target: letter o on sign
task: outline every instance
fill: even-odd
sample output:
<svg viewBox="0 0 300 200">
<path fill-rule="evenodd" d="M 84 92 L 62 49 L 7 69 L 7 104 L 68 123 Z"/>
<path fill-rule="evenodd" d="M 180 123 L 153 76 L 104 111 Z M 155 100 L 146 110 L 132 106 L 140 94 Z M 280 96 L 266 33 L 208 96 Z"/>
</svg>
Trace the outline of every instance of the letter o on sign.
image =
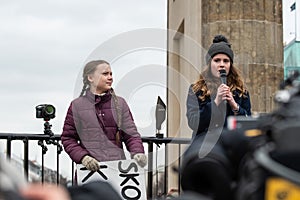
<svg viewBox="0 0 300 200">
<path fill-rule="evenodd" d="M 140 199 L 141 195 L 141 192 L 137 187 L 131 186 L 130 185 L 128 186 L 123 187 L 121 193 L 123 197 L 127 200 L 136 200 Z M 137 194 L 135 197 L 128 197 L 126 193 L 127 190 L 135 190 Z"/>
</svg>

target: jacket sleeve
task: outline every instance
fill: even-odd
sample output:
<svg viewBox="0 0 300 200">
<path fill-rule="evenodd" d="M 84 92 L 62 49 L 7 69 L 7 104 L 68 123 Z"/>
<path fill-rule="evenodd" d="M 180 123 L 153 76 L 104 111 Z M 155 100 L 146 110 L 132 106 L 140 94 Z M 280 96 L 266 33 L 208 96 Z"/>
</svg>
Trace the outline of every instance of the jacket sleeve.
<svg viewBox="0 0 300 200">
<path fill-rule="evenodd" d="M 80 164 L 83 157 L 84 156 L 89 154 L 87 150 L 80 145 L 79 140 L 80 140 L 77 131 L 76 126 L 74 120 L 72 108 L 72 103 L 68 109 L 66 117 L 64 122 L 63 131 L 61 136 L 61 140 L 65 151 L 75 163 Z"/>
<path fill-rule="evenodd" d="M 135 124 L 129 107 L 125 100 L 122 98 L 120 98 L 120 102 L 122 106 L 122 120 L 121 131 L 122 139 L 125 144 L 127 149 L 131 154 L 132 156 L 136 154 L 137 153 L 144 153 L 144 149 L 140 134 L 137 130 L 137 128 Z"/>
<path fill-rule="evenodd" d="M 200 101 L 199 96 L 202 94 L 199 92 L 195 94 L 192 90 L 192 86 L 190 86 L 186 103 L 187 108 L 187 112 L 186 114 L 188 122 L 189 127 L 195 132 L 198 133 L 206 132 L 210 126 L 210 128 L 213 128 L 223 126 L 225 119 L 226 112 L 224 110 L 225 106 L 223 109 L 220 105 L 219 107 L 209 98 L 204 101 Z M 212 111 L 214 112 L 212 116 Z"/>
<path fill-rule="evenodd" d="M 245 96 L 242 97 L 237 99 L 236 101 L 239 105 L 239 110 L 237 114 L 237 115 L 250 116 L 251 116 L 251 104 L 250 95 L 248 91 Z M 238 93 L 235 94 L 238 95 Z"/>
</svg>

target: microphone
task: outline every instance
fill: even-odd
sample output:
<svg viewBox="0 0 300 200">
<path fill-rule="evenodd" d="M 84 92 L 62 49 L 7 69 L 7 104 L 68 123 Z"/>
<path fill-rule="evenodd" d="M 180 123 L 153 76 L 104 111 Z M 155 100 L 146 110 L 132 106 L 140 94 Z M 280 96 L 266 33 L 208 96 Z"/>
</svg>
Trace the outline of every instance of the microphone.
<svg viewBox="0 0 300 200">
<path fill-rule="evenodd" d="M 227 79 L 226 70 L 225 69 L 221 69 L 219 70 L 220 76 L 220 78 L 222 83 L 227 85 Z M 227 102 L 225 99 L 224 103 L 226 104 Z"/>
<path fill-rule="evenodd" d="M 226 70 L 225 69 L 221 69 L 219 70 L 220 76 L 220 78 L 222 83 L 227 85 L 227 79 Z"/>
</svg>

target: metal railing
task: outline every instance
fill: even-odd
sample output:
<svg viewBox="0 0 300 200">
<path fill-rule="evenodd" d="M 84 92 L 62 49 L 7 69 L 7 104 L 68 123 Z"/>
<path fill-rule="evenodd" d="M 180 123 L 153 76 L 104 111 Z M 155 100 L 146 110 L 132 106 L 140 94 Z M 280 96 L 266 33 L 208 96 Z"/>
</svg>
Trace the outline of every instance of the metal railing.
<svg viewBox="0 0 300 200">
<path fill-rule="evenodd" d="M 0 133 L 0 140 L 6 140 L 6 153 L 7 159 L 11 159 L 12 153 L 12 141 L 18 140 L 23 142 L 23 165 L 25 177 L 26 177 L 28 181 L 29 167 L 29 156 L 30 148 L 29 141 L 37 141 L 37 143 L 41 148 L 42 161 L 41 174 L 41 182 L 44 183 L 44 166 L 45 168 L 44 157 L 48 150 L 48 146 L 52 145 L 56 146 L 56 184 L 60 184 L 60 155 L 63 150 L 61 143 L 60 145 L 61 140 L 60 135 L 35 134 L 27 133 Z M 147 144 L 148 154 L 148 161 L 147 184 L 147 196 L 151 199 L 153 196 L 153 172 L 155 171 L 153 165 L 156 157 L 156 165 L 157 163 L 157 153 L 154 157 L 154 145 L 158 148 L 162 145 L 166 146 L 164 153 L 165 158 L 164 165 L 164 182 L 163 195 L 167 194 L 168 172 L 168 164 L 169 160 L 168 153 L 168 145 L 173 144 L 178 145 L 178 168 L 180 169 L 180 156 L 182 152 L 181 147 L 182 144 L 190 144 L 190 138 L 168 138 L 146 137 L 142 137 L 142 141 Z M 178 181 L 177 186 L 180 194 L 180 170 L 178 170 Z M 74 172 L 74 163 L 69 159 L 72 164 L 72 185 L 74 182 L 73 178 Z M 157 171 L 157 164 L 156 166 L 156 173 Z M 158 174 L 155 175 L 157 178 Z"/>
</svg>

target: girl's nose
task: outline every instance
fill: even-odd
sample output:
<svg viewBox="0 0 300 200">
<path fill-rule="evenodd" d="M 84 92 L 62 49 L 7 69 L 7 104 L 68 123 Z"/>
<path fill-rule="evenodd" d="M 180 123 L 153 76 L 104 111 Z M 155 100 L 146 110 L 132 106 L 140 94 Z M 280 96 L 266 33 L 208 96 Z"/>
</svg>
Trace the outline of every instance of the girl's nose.
<svg viewBox="0 0 300 200">
<path fill-rule="evenodd" d="M 225 62 L 224 61 L 220 61 L 220 66 L 224 67 L 225 66 Z"/>
</svg>

